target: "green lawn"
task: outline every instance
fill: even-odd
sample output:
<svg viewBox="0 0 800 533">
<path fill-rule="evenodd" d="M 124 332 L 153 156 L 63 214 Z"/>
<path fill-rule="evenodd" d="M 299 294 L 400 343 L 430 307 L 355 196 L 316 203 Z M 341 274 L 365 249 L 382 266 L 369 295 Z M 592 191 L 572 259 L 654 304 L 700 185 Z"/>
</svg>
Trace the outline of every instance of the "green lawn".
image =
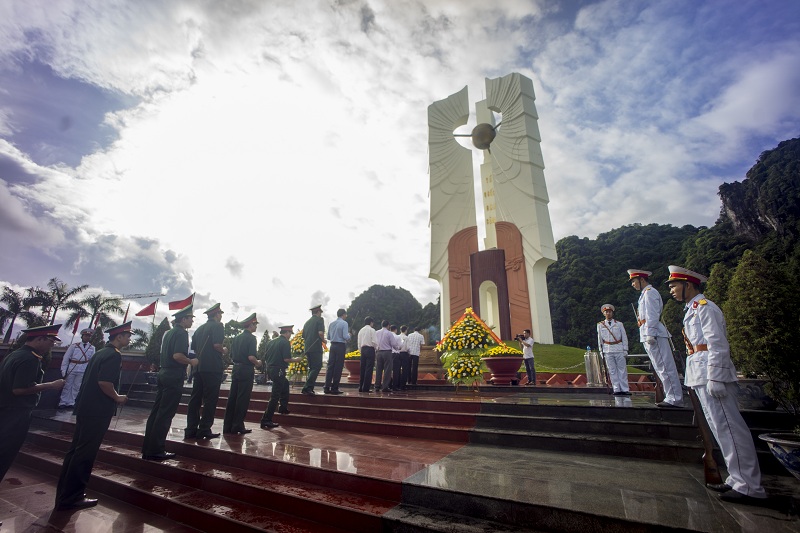
<svg viewBox="0 0 800 533">
<path fill-rule="evenodd" d="M 560 345 L 547 345 L 535 343 L 534 346 L 535 364 L 537 371 L 546 372 L 581 373 L 585 372 L 584 356 L 585 350 L 577 348 Z M 637 374 L 646 373 L 641 369 L 629 366 L 627 372 Z"/>
</svg>

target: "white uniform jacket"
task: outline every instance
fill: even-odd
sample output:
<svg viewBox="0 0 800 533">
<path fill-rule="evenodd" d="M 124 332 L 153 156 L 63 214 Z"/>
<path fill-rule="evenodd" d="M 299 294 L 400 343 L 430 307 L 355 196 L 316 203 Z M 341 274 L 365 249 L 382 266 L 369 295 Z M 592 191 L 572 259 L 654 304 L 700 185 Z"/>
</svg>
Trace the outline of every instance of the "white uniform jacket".
<svg viewBox="0 0 800 533">
<path fill-rule="evenodd" d="M 645 342 L 647 336 L 656 337 L 670 337 L 668 330 L 660 320 L 663 307 L 663 303 L 660 293 L 650 285 L 649 285 L 640 292 L 638 303 L 638 323 L 640 331 L 640 341 Z"/>
<path fill-rule="evenodd" d="M 79 342 L 70 345 L 63 356 L 61 367 L 61 375 L 65 376 L 70 373 L 83 374 L 87 367 L 89 361 L 95 352 L 95 347 L 90 343 L 83 344 Z M 72 359 L 79 361 L 79 363 L 74 363 L 70 361 Z"/>
<path fill-rule="evenodd" d="M 730 356 L 730 347 L 727 339 L 725 319 L 719 307 L 711 301 L 704 298 L 703 294 L 697 294 L 687 305 L 684 320 L 684 333 L 691 349 L 687 343 L 687 348 L 695 353 L 688 355 L 685 376 L 685 384 L 690 387 L 703 386 L 710 380 L 724 382 L 737 382 L 736 370 Z"/>
<path fill-rule="evenodd" d="M 609 322 L 605 320 L 598 322 L 597 327 L 598 342 L 600 349 L 603 353 L 616 353 L 628 351 L 628 339 L 622 323 L 614 319 Z"/>
</svg>

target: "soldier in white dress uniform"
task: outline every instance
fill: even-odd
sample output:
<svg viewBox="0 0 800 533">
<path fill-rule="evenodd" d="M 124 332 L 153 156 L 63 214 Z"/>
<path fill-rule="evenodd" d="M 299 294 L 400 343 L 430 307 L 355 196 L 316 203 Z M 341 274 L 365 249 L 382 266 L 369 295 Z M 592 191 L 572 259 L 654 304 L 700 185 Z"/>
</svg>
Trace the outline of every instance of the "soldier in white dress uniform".
<svg viewBox="0 0 800 533">
<path fill-rule="evenodd" d="M 638 303 L 637 318 L 640 334 L 640 340 L 643 344 L 653 366 L 663 385 L 665 396 L 664 400 L 655 404 L 659 407 L 667 408 L 674 407 L 683 407 L 683 393 L 669 340 L 671 336 L 660 319 L 663 303 L 661 296 L 655 288 L 649 283 L 650 271 L 631 269 L 628 272 L 631 286 L 640 292 Z"/>
<path fill-rule="evenodd" d="M 95 347 L 89 342 L 94 332 L 91 328 L 87 328 L 81 331 L 81 341 L 70 345 L 67 349 L 63 357 L 61 367 L 61 374 L 65 382 L 64 388 L 62 390 L 58 407 L 61 408 L 73 408 L 82 383 L 83 377 L 89 361 L 95 352 Z"/>
<path fill-rule="evenodd" d="M 761 484 L 761 473 L 752 436 L 738 409 L 736 398 L 738 389 L 736 370 L 731 360 L 724 316 L 718 306 L 703 296 L 699 286 L 708 279 L 697 273 L 678 266 L 669 266 L 670 276 L 667 281 L 672 297 L 686 304 L 686 311 L 683 323 L 685 340 L 688 355 L 684 383 L 695 390 L 705 416 L 723 455 L 729 475 L 723 484 L 706 486 L 711 489 L 720 492 L 720 499 L 725 501 L 760 505 L 766 500 L 766 494 Z"/>
<path fill-rule="evenodd" d="M 628 351 L 628 339 L 623 324 L 613 318 L 615 307 L 610 304 L 605 304 L 600 308 L 606 319 L 597 323 L 598 344 L 607 365 L 613 388 L 613 395 L 618 396 L 630 396 L 626 358 Z"/>
</svg>

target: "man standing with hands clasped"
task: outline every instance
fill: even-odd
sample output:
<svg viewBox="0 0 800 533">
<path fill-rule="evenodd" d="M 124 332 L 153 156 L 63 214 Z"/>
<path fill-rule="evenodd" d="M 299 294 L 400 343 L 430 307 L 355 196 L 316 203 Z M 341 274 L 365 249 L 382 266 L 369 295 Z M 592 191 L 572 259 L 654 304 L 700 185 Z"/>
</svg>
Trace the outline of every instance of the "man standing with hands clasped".
<svg viewBox="0 0 800 533">
<path fill-rule="evenodd" d="M 257 341 L 254 335 L 258 324 L 256 313 L 253 313 L 238 325 L 245 330 L 235 337 L 231 345 L 233 368 L 231 379 L 231 384 L 225 411 L 223 425 L 223 433 L 244 435 L 253 431 L 244 427 L 244 423 L 250 400 L 254 382 L 255 368 L 262 368 L 262 363 L 257 356 Z"/>
<path fill-rule="evenodd" d="M 600 308 L 606 319 L 597 323 L 598 342 L 607 366 L 612 383 L 614 396 L 630 396 L 626 360 L 626 356 L 628 352 L 628 341 L 625 329 L 622 323 L 614 319 L 615 306 L 606 303 Z"/>
<path fill-rule="evenodd" d="M 62 390 L 65 381 L 61 379 L 46 383 L 42 383 L 43 376 L 42 361 L 51 351 L 54 344 L 61 340 L 56 336 L 62 324 L 24 329 L 25 343 L 21 348 L 6 356 L 0 365 L 0 482 L 2 480 L 13 462 L 26 437 L 30 425 L 31 413 L 38 403 L 42 390 Z"/>
<path fill-rule="evenodd" d="M 660 293 L 649 283 L 649 276 L 653 273 L 643 270 L 629 269 L 628 273 L 632 287 L 641 292 L 638 301 L 637 318 L 640 331 L 640 340 L 643 344 L 654 368 L 663 385 L 665 396 L 663 401 L 656 403 L 656 406 L 664 408 L 683 408 L 682 390 L 671 348 L 669 342 L 670 335 L 666 327 L 660 320 L 663 304 Z"/>
<path fill-rule="evenodd" d="M 55 510 L 81 509 L 96 506 L 98 499 L 86 498 L 85 492 L 93 467 L 94 462 L 111 420 L 116 413 L 116 407 L 127 402 L 127 396 L 118 394 L 122 361 L 121 350 L 129 344 L 131 337 L 131 321 L 107 330 L 109 339 L 105 347 L 96 353 L 87 366 L 75 407 L 76 423 L 71 446 L 64 459 L 56 491 Z"/>
<path fill-rule="evenodd" d="M 94 332 L 91 328 L 87 328 L 81 331 L 81 341 L 70 345 L 63 357 L 61 367 L 61 374 L 65 381 L 65 385 L 62 390 L 58 407 L 60 409 L 74 407 L 76 399 L 81 387 L 82 380 L 88 364 L 95 351 L 95 347 L 90 343 L 91 337 Z"/>
<path fill-rule="evenodd" d="M 207 322 L 199 327 L 192 337 L 191 348 L 196 352 L 199 363 L 194 374 L 192 391 L 187 410 L 187 426 L 184 432 L 184 439 L 211 439 L 219 437 L 219 433 L 212 433 L 212 427 L 225 367 L 222 356 L 227 353 L 227 348 L 223 346 L 224 338 L 224 327 L 221 323 L 223 313 L 218 302 L 204 312 L 208 317 Z"/>
<path fill-rule="evenodd" d="M 313 315 L 306 322 L 303 327 L 302 333 L 305 349 L 305 354 L 308 360 L 308 373 L 306 382 L 301 392 L 303 395 L 315 395 L 314 387 L 321 368 L 324 349 L 324 340 L 325 328 L 321 305 L 317 305 L 309 309 Z"/>
<path fill-rule="evenodd" d="M 277 407 L 279 413 L 288 415 L 289 383 L 285 373 L 289 363 L 302 361 L 302 357 L 291 358 L 290 339 L 293 333 L 293 325 L 280 326 L 280 335 L 267 345 L 266 356 L 267 371 L 269 378 L 273 383 L 270 400 L 261 420 L 260 427 L 264 429 L 272 429 L 279 426 L 272 419 Z"/>
<path fill-rule="evenodd" d="M 705 416 L 723 455 L 729 475 L 723 484 L 707 484 L 708 488 L 721 493 L 719 499 L 728 502 L 763 505 L 767 497 L 761 483 L 761 473 L 752 436 L 739 411 L 736 399 L 738 389 L 736 370 L 731 359 L 724 316 L 718 306 L 703 296 L 699 286 L 708 279 L 704 276 L 679 266 L 669 265 L 670 276 L 667 281 L 672 297 L 687 306 L 683 322 L 683 332 L 688 355 L 686 365 L 685 384 L 695 390 Z"/>
<path fill-rule="evenodd" d="M 325 378 L 324 393 L 336 395 L 343 394 L 339 389 L 339 385 L 344 365 L 344 361 L 346 350 L 346 344 L 350 338 L 349 325 L 346 320 L 347 314 L 346 309 L 340 308 L 337 312 L 337 319 L 331 323 L 328 329 L 328 339 L 331 343 Z"/>
</svg>

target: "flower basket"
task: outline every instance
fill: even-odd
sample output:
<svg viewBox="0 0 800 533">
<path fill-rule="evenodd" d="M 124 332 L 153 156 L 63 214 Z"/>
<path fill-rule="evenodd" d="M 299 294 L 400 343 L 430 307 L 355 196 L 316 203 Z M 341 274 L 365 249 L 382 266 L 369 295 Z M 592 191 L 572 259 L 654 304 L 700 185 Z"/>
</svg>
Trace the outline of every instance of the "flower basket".
<svg viewBox="0 0 800 533">
<path fill-rule="evenodd" d="M 349 374 L 347 381 L 349 383 L 360 383 L 361 359 L 361 354 L 359 350 L 355 350 L 345 354 L 344 367 L 348 370 Z"/>
<path fill-rule="evenodd" d="M 523 361 L 522 355 L 497 355 L 483 358 L 480 359 L 486 366 L 492 374 L 491 384 L 495 385 L 508 385 L 517 384 L 519 380 L 518 374 Z"/>
<path fill-rule="evenodd" d="M 457 358 L 451 366 L 447 368 L 446 374 L 447 380 L 454 384 L 457 388 L 461 385 L 464 385 L 477 388 L 478 384 L 483 380 L 482 375 L 480 362 L 476 357 L 466 355 Z"/>
</svg>

